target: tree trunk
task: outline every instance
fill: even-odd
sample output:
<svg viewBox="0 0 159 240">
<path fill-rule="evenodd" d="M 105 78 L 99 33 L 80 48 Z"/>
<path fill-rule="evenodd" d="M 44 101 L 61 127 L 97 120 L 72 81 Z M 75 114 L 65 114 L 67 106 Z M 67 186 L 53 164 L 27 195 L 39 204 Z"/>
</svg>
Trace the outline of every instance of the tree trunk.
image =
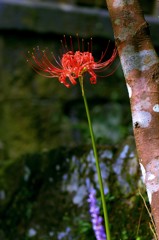
<svg viewBox="0 0 159 240">
<path fill-rule="evenodd" d="M 148 25 L 143 16 L 137 0 L 106 0 L 112 23 L 113 26 L 115 39 L 119 54 L 129 94 L 131 106 L 133 127 L 139 160 L 149 200 L 151 207 L 151 211 L 155 222 L 157 235 L 159 240 L 159 61 L 151 41 L 149 31 Z"/>
</svg>

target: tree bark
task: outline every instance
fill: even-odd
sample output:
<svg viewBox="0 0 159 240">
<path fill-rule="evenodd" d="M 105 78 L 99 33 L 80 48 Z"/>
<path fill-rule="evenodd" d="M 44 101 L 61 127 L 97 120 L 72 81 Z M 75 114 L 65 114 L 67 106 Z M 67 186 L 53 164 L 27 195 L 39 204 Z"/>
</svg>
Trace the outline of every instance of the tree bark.
<svg viewBox="0 0 159 240">
<path fill-rule="evenodd" d="M 131 106 L 133 127 L 137 150 L 140 164 L 149 200 L 151 207 L 151 211 L 155 222 L 157 235 L 159 240 L 159 61 L 150 38 L 148 23 L 145 20 L 138 2 L 138 0 L 106 0 L 111 19 L 116 43 L 129 94 Z"/>
</svg>

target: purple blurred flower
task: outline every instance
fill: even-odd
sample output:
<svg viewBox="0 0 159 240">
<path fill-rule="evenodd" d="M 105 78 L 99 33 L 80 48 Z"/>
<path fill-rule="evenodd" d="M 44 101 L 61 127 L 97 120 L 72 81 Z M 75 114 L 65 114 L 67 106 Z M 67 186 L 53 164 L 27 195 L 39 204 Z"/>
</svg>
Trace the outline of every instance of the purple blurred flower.
<svg viewBox="0 0 159 240">
<path fill-rule="evenodd" d="M 90 191 L 88 201 L 90 204 L 90 209 L 91 219 L 96 238 L 98 240 L 106 240 L 106 237 L 105 230 L 102 224 L 103 220 L 101 216 L 100 215 L 100 210 L 97 204 L 96 193 L 96 191 L 93 187 Z"/>
</svg>

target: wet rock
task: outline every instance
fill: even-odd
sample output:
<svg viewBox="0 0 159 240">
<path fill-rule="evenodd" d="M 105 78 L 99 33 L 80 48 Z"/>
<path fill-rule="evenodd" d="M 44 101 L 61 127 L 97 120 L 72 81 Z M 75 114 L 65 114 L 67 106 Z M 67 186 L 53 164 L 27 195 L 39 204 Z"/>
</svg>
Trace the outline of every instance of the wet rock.
<svg viewBox="0 0 159 240">
<path fill-rule="evenodd" d="M 10 240 L 39 239 L 94 239 L 94 235 L 91 226 L 87 200 L 90 187 L 93 186 L 97 189 L 99 203 L 100 197 L 94 156 L 92 150 L 87 146 L 80 146 L 72 149 L 61 148 L 34 154 L 27 154 L 14 161 L 9 161 L 5 162 L 1 165 L 0 198 L 1 207 L 0 212 L 1 216 L 0 225 L 0 233 L 1 239 Z M 109 216 L 111 225 L 112 239 L 134 239 L 139 228 L 138 236 L 142 236 L 142 239 L 150 239 L 151 233 L 148 226 L 148 215 L 144 209 L 143 202 L 138 195 L 138 187 L 142 185 L 135 150 L 134 141 L 131 136 L 126 142 L 117 147 L 99 146 L 98 151 L 102 173 L 105 194 L 109 212 Z"/>
</svg>

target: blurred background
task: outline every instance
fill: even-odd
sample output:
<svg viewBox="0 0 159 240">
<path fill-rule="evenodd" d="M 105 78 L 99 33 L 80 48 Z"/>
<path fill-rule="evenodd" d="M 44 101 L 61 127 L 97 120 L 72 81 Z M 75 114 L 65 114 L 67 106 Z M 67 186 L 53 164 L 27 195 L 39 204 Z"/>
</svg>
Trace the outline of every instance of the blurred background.
<svg viewBox="0 0 159 240">
<path fill-rule="evenodd" d="M 0 203 L 1 207 L 0 240 L 53 239 L 95 239 L 91 228 L 88 210 L 87 196 L 90 185 L 93 184 L 98 189 L 94 167 L 94 161 L 81 92 L 78 84 L 68 89 L 59 83 L 57 79 L 45 78 L 35 73 L 27 63 L 28 51 L 32 52 L 33 48 L 38 46 L 42 49 L 48 48 L 56 57 L 60 56 L 62 47 L 60 41 L 65 34 L 69 46 L 69 36 L 72 35 L 74 48 L 78 50 L 77 32 L 80 38 L 84 38 L 86 49 L 88 40 L 93 37 L 93 55 L 97 62 L 110 41 L 106 59 L 110 57 L 114 47 L 113 33 L 108 11 L 104 0 L 54 0 L 50 1 L 38 0 L 0 0 Z M 130 205 L 130 198 L 134 197 L 136 188 L 141 184 L 133 137 L 129 100 L 121 67 L 118 57 L 106 73 L 110 73 L 119 64 L 114 74 L 108 77 L 99 77 L 96 85 L 91 85 L 88 77 L 85 82 L 85 88 L 93 124 L 94 131 L 103 168 L 103 176 L 105 183 L 105 193 L 108 193 L 108 202 L 110 202 L 110 209 L 117 207 L 116 201 L 126 195 L 126 199 L 113 214 L 111 218 L 114 239 L 134 239 L 140 233 L 143 239 L 148 240 L 151 234 L 148 225 L 142 225 L 149 229 L 144 237 L 142 228 L 138 230 L 139 223 L 136 227 L 135 234 L 132 230 L 132 225 L 123 218 L 122 232 L 118 230 L 115 221 L 117 215 L 122 217 L 124 207 L 126 203 Z M 158 1 L 141 0 L 140 2 L 150 28 L 153 43 L 157 51 L 159 46 L 158 35 Z M 143 203 L 136 198 L 133 202 L 138 209 L 143 209 Z M 132 218 L 132 223 L 138 221 L 140 217 L 139 213 Z M 127 217 L 132 214 L 130 209 L 125 213 Z M 119 192 L 116 188 L 115 178 Z M 143 218 L 143 223 L 147 224 Z"/>
</svg>

